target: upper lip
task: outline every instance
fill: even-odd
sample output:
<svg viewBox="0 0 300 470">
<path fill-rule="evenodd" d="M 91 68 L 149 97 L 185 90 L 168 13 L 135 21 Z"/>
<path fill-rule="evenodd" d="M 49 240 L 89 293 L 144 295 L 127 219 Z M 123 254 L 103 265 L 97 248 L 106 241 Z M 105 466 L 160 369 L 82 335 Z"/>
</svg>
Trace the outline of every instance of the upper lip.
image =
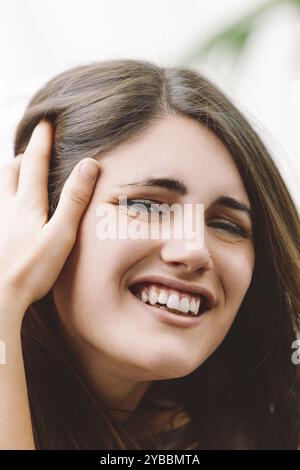
<svg viewBox="0 0 300 470">
<path fill-rule="evenodd" d="M 214 307 L 216 304 L 216 299 L 213 293 L 207 288 L 194 284 L 187 284 L 179 280 L 165 277 L 157 275 L 145 275 L 145 276 L 135 279 L 131 281 L 128 287 L 132 287 L 135 284 L 145 282 L 149 282 L 158 283 L 174 289 L 180 291 L 186 292 L 192 294 L 198 295 L 205 298 L 209 309 Z"/>
</svg>

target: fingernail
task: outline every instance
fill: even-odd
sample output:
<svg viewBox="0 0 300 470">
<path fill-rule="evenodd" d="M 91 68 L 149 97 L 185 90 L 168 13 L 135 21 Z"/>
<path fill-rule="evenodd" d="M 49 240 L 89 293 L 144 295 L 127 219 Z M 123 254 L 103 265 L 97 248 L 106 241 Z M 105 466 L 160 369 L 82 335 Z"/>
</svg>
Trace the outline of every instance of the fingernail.
<svg viewBox="0 0 300 470">
<path fill-rule="evenodd" d="M 80 164 L 80 168 L 79 171 L 80 175 L 87 179 L 94 180 L 96 179 L 99 169 L 99 167 L 97 163 L 92 159 L 86 159 Z"/>
</svg>

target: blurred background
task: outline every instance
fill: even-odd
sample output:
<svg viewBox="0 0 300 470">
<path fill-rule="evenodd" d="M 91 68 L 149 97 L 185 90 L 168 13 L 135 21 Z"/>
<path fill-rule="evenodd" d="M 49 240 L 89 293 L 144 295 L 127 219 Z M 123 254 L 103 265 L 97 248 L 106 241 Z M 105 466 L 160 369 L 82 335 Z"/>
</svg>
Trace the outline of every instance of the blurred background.
<svg viewBox="0 0 300 470">
<path fill-rule="evenodd" d="M 162 66 L 186 66 L 203 73 L 220 87 L 246 115 L 267 146 L 278 166 L 299 209 L 300 207 L 300 33 L 300 0 L 211 0 L 207 2 L 201 0 L 3 0 L 0 3 L 0 55 L 1 63 L 0 86 L 0 164 L 9 160 L 13 154 L 13 139 L 16 126 L 24 111 L 28 101 L 38 88 L 59 72 L 73 66 L 104 59 L 123 58 L 148 59 Z"/>
</svg>

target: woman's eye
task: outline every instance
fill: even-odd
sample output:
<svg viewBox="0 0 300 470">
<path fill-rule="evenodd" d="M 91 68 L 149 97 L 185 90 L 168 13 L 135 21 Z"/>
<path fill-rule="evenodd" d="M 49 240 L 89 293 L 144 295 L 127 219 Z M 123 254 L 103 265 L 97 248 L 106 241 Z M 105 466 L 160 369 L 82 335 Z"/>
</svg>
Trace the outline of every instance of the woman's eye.
<svg viewBox="0 0 300 470">
<path fill-rule="evenodd" d="M 153 214 L 157 215 L 161 213 L 164 215 L 168 214 L 170 209 L 168 204 L 157 201 L 143 199 L 139 200 L 135 199 L 128 199 L 125 205 L 127 207 L 131 210 L 139 214 L 144 212 Z M 251 232 L 247 229 L 241 226 L 227 221 L 217 220 L 215 221 L 211 221 L 209 224 L 211 227 L 220 229 L 236 236 L 240 236 L 246 238 L 251 238 Z"/>
<path fill-rule="evenodd" d="M 251 236 L 250 232 L 244 228 L 236 224 L 234 224 L 226 222 L 218 221 L 214 221 L 216 222 L 210 222 L 210 226 L 224 230 L 229 232 L 235 235 L 238 235 L 246 238 L 250 238 Z"/>
<path fill-rule="evenodd" d="M 168 204 L 159 202 L 157 201 L 147 200 L 141 199 L 143 200 L 128 199 L 126 205 L 129 209 L 139 213 L 145 212 L 149 213 L 156 214 L 162 213 L 163 215 L 169 212 L 168 208 Z"/>
</svg>

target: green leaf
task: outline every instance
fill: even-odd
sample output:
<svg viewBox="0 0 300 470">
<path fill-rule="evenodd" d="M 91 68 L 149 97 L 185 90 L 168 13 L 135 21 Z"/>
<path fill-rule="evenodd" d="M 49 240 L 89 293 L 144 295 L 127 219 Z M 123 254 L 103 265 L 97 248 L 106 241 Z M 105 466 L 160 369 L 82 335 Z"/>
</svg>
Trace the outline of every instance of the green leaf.
<svg viewBox="0 0 300 470">
<path fill-rule="evenodd" d="M 274 10 L 279 4 L 285 4 L 290 3 L 300 9 L 300 0 L 269 0 L 236 22 L 216 34 L 203 43 L 202 42 L 192 49 L 188 54 L 181 58 L 180 64 L 188 64 L 202 59 L 209 54 L 214 51 L 224 52 L 232 56 L 237 60 L 241 56 L 250 37 L 250 36 L 254 34 L 257 27 L 259 25 L 263 22 L 263 18 L 266 13 L 268 14 Z"/>
</svg>

